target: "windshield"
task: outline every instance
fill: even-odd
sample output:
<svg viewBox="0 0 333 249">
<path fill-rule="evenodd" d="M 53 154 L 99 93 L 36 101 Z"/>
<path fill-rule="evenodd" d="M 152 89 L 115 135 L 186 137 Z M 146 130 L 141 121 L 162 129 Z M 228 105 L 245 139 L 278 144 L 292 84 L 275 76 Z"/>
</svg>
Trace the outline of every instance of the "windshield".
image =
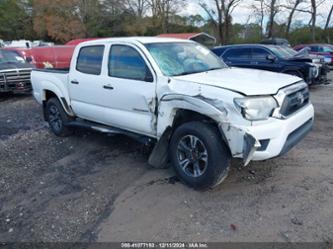
<svg viewBox="0 0 333 249">
<path fill-rule="evenodd" d="M 25 63 L 24 59 L 15 52 L 12 51 L 0 50 L 0 63 Z"/>
<path fill-rule="evenodd" d="M 208 49 L 196 43 L 182 42 L 175 42 L 171 43 L 156 43 L 146 44 L 146 47 L 153 57 L 160 68 L 164 75 L 169 76 L 175 76 L 184 75 L 203 72 L 225 68 L 227 67 L 220 58 L 219 58 Z"/>
<path fill-rule="evenodd" d="M 284 59 L 288 59 L 294 57 L 297 53 L 298 52 L 288 47 L 276 46 L 271 46 L 270 48 L 274 53 L 275 54 L 279 57 Z"/>
</svg>

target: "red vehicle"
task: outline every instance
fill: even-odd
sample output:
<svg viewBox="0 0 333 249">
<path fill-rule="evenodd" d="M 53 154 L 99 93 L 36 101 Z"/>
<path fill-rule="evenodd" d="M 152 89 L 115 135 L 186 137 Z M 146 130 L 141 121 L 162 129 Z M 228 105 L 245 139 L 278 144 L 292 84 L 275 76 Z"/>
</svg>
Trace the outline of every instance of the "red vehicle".
<svg viewBox="0 0 333 249">
<path fill-rule="evenodd" d="M 76 46 L 81 43 L 84 42 L 93 40 L 102 39 L 100 38 L 86 38 L 82 39 L 75 39 L 70 41 L 65 44 L 65 45 L 70 46 Z"/>
<path fill-rule="evenodd" d="M 75 47 L 79 44 L 86 41 L 97 39 L 98 38 L 88 38 L 86 39 L 79 39 L 73 40 L 69 42 L 65 45 L 60 45 L 49 47 L 43 47 L 23 48 L 7 47 L 6 50 L 16 51 L 20 55 L 28 62 L 32 64 L 37 68 L 41 69 L 46 68 L 51 68 L 62 69 L 69 68 L 71 60 Z"/>
<path fill-rule="evenodd" d="M 24 48 L 4 48 L 7 50 L 15 51 L 19 54 L 28 62 L 32 64 L 37 68 L 41 69 L 46 68 L 55 68 L 59 69 L 64 68 L 69 68 L 70 63 L 73 53 L 75 46 L 54 46 L 52 47 L 46 47 Z"/>
<path fill-rule="evenodd" d="M 310 54 L 320 55 L 325 57 L 325 62 L 333 66 L 333 45 L 327 44 L 310 44 L 304 45 L 298 45 L 293 48 L 297 51 L 299 51 L 307 47 L 310 48 Z"/>
</svg>

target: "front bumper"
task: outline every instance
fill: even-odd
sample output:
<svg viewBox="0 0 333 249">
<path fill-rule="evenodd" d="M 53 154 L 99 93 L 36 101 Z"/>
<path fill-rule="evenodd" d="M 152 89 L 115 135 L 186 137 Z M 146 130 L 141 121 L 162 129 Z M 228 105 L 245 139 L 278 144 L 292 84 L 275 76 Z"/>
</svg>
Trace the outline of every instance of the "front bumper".
<svg viewBox="0 0 333 249">
<path fill-rule="evenodd" d="M 28 93 L 32 91 L 32 87 L 30 83 L 29 84 L 25 83 L 19 83 L 17 84 L 8 86 L 7 84 L 0 84 L 0 93 L 12 92 L 15 93 Z"/>
<path fill-rule="evenodd" d="M 269 159 L 274 158 L 286 153 L 304 138 L 311 130 L 313 126 L 314 116 L 314 109 L 311 103 L 308 106 L 297 112 L 293 115 L 287 119 L 283 120 L 273 118 L 269 120 L 269 123 L 265 123 L 253 126 L 247 128 L 248 133 L 252 136 L 264 146 L 264 149 L 260 148 L 255 151 L 253 155 L 252 160 L 256 161 Z"/>
<path fill-rule="evenodd" d="M 331 82 L 331 81 L 328 77 L 328 72 L 329 74 L 330 70 L 329 66 L 325 65 L 324 64 L 321 68 L 320 66 L 319 75 L 319 76 L 314 79 L 313 79 L 311 84 L 315 85 L 326 84 L 330 84 Z"/>
<path fill-rule="evenodd" d="M 29 68 L 25 69 L 5 70 L 0 72 L 0 92 L 7 92 L 22 93 L 26 93 L 31 91 L 32 90 L 31 79 L 30 81 L 31 70 L 32 69 Z"/>
</svg>

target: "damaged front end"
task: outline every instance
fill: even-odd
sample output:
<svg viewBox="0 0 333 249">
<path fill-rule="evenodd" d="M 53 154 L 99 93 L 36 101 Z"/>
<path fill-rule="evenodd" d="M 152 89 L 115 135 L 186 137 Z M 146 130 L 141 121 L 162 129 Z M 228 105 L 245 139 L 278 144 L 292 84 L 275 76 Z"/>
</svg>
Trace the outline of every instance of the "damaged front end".
<svg viewBox="0 0 333 249">
<path fill-rule="evenodd" d="M 245 166 L 249 164 L 253 158 L 254 154 L 261 146 L 260 142 L 250 134 L 244 130 L 226 123 L 219 124 L 219 128 L 223 138 L 228 145 L 230 150 L 233 157 L 238 158 L 242 158 Z"/>
<path fill-rule="evenodd" d="M 215 121 L 219 129 L 221 136 L 230 150 L 232 157 L 237 158 L 243 158 L 245 166 L 248 165 L 253 158 L 254 154 L 261 146 L 260 142 L 247 131 L 245 127 L 247 125 L 251 125 L 251 122 L 239 120 L 238 113 L 233 104 L 234 96 L 230 96 L 230 100 L 222 101 L 215 97 L 212 92 L 206 93 L 202 91 L 192 96 L 188 96 L 181 94 L 169 94 L 164 96 L 159 103 L 158 120 L 157 130 L 158 132 L 159 141 L 150 158 L 150 164 L 153 165 L 161 164 L 161 161 L 165 161 L 166 156 L 160 157 L 166 154 L 166 147 L 174 128 L 175 120 L 178 116 L 179 110 L 189 110 L 207 117 Z M 243 126 L 239 123 L 245 122 Z"/>
</svg>

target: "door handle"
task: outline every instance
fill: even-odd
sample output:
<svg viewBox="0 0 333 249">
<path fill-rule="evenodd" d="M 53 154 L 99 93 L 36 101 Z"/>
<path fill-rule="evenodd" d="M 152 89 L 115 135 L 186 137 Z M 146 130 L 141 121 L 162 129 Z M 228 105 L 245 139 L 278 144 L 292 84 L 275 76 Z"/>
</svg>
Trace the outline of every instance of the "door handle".
<svg viewBox="0 0 333 249">
<path fill-rule="evenodd" d="M 80 83 L 78 81 L 74 80 L 72 80 L 71 83 L 74 84 L 78 85 Z"/>
<path fill-rule="evenodd" d="M 115 88 L 110 85 L 104 85 L 103 88 L 109 90 L 115 90 L 113 89 Z"/>
</svg>

